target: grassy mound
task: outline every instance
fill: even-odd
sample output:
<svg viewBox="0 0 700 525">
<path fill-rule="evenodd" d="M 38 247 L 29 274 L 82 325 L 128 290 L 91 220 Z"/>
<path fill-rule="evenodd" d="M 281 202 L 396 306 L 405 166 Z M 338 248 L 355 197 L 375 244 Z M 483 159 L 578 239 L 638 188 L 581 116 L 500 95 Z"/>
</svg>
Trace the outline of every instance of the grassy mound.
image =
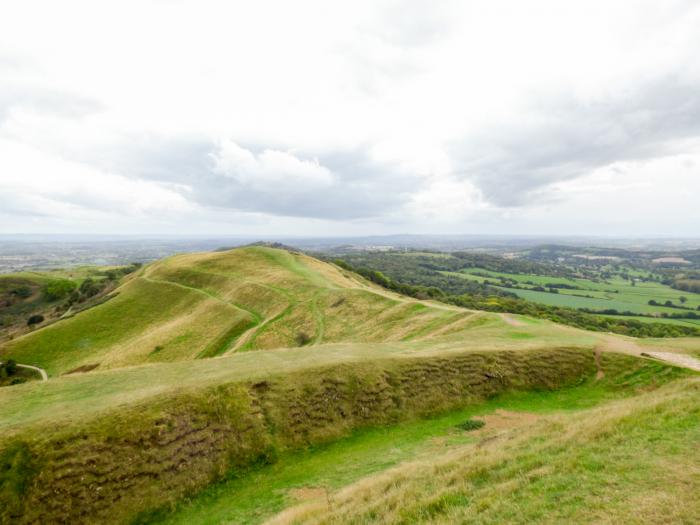
<svg viewBox="0 0 700 525">
<path fill-rule="evenodd" d="M 31 522 L 81 521 L 126 522 L 138 512 L 163 506 L 235 469 L 245 470 L 257 462 L 273 461 L 279 451 L 335 440 L 357 428 L 390 423 L 480 401 L 506 390 L 550 389 L 578 383 L 594 374 L 596 366 L 591 352 L 567 349 L 511 352 L 469 353 L 444 357 L 406 357 L 345 364 L 237 382 L 220 382 L 211 386 L 178 391 L 76 418 L 40 419 L 15 426 L 0 439 L 0 500 L 4 521 Z M 636 360 L 618 356 L 629 363 Z M 70 377 L 55 382 L 71 382 Z"/>
<path fill-rule="evenodd" d="M 433 306 L 388 294 L 357 277 L 334 266 L 303 255 L 265 247 L 247 247 L 224 252 L 185 255 L 168 258 L 148 266 L 116 290 L 112 300 L 6 344 L 1 353 L 21 362 L 40 366 L 55 375 L 86 367 L 113 368 L 152 362 L 165 362 L 219 356 L 230 352 L 343 342 L 397 341 L 428 337 L 433 334 L 465 329 L 473 313 L 455 308 Z"/>
<path fill-rule="evenodd" d="M 551 416 L 528 428 L 480 443 L 458 447 L 441 457 L 431 456 L 429 460 L 405 464 L 383 474 L 368 478 L 330 495 L 325 499 L 291 509 L 271 520 L 270 524 L 401 523 L 485 523 L 695 523 L 700 512 L 700 501 L 697 496 L 700 466 L 700 382 L 695 378 L 668 385 L 656 391 L 585 411 Z"/>
</svg>

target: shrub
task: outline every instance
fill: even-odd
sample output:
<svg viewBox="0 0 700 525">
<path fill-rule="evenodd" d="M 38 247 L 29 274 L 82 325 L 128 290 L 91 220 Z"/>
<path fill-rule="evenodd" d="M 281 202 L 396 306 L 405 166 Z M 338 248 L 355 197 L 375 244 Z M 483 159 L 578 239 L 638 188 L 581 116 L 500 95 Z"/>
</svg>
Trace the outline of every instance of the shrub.
<svg viewBox="0 0 700 525">
<path fill-rule="evenodd" d="M 102 285 L 91 278 L 87 278 L 83 282 L 80 287 L 80 292 L 83 296 L 88 298 L 96 295 L 103 289 L 104 285 Z"/>
<path fill-rule="evenodd" d="M 44 321 L 44 316 L 40 314 L 36 314 L 31 316 L 30 316 L 27 321 L 27 325 L 30 326 L 38 324 Z"/>
<path fill-rule="evenodd" d="M 75 290 L 77 286 L 75 282 L 65 279 L 60 279 L 56 280 L 52 280 L 43 287 L 44 294 L 48 300 L 53 301 L 61 299 L 65 297 Z"/>
<path fill-rule="evenodd" d="M 32 295 L 32 291 L 30 287 L 26 285 L 22 285 L 20 286 L 14 290 L 14 294 L 22 298 L 27 298 Z"/>
<path fill-rule="evenodd" d="M 17 370 L 17 366 L 16 362 L 12 359 L 8 359 L 8 361 L 3 365 L 8 374 L 9 375 L 13 375 L 15 374 Z"/>
<path fill-rule="evenodd" d="M 470 431 L 477 430 L 483 427 L 486 423 L 482 420 L 474 419 L 469 419 L 465 421 L 456 425 L 457 428 L 464 431 Z"/>
<path fill-rule="evenodd" d="M 298 346 L 303 346 L 311 342 L 311 337 L 305 332 L 302 331 L 297 334 L 296 339 Z"/>
</svg>

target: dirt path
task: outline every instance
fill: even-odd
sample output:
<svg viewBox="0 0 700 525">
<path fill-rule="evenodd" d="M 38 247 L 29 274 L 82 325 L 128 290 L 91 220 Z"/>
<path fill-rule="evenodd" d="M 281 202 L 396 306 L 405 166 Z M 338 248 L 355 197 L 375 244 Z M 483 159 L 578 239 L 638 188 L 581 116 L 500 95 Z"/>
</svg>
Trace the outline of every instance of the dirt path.
<svg viewBox="0 0 700 525">
<path fill-rule="evenodd" d="M 600 342 L 596 349 L 596 352 L 607 351 L 623 353 L 640 357 L 648 357 L 667 362 L 674 365 L 690 369 L 696 371 L 700 371 L 700 360 L 691 356 L 681 353 L 669 351 L 663 347 L 651 348 L 642 346 L 638 344 L 633 340 L 622 336 L 613 336 L 608 335 L 600 337 Z"/>
<path fill-rule="evenodd" d="M 647 352 L 643 352 L 639 355 L 646 357 L 650 357 L 671 363 L 676 365 L 700 372 L 700 360 L 684 354 L 668 352 L 648 351 Z"/>
<path fill-rule="evenodd" d="M 518 319 L 509 314 L 503 313 L 500 314 L 500 316 L 503 321 L 510 326 L 519 327 L 525 326 L 525 323 L 524 323 Z"/>
<path fill-rule="evenodd" d="M 48 379 L 48 375 L 45 370 L 35 366 L 16 363 L 17 368 L 21 368 L 33 370 L 40 374 L 42 381 L 47 381 Z M 1 365 L 3 363 L 1 362 L 0 362 Z"/>
</svg>

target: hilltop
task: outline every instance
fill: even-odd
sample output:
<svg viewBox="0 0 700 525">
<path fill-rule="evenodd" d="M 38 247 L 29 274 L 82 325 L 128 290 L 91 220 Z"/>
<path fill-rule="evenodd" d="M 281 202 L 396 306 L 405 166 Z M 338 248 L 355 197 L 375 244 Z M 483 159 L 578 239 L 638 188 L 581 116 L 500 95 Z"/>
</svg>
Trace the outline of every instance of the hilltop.
<svg viewBox="0 0 700 525">
<path fill-rule="evenodd" d="M 386 291 L 354 274 L 302 254 L 261 246 L 253 246 L 226 251 L 173 256 L 154 263 L 129 276 L 123 284 L 113 291 L 106 302 L 6 344 L 1 354 L 44 368 L 52 375 L 87 369 L 106 369 L 145 363 L 178 361 L 226 355 L 236 352 L 343 342 L 384 342 L 420 339 L 436 333 L 448 333 L 465 328 L 476 314 L 462 309 L 412 300 Z"/>
</svg>

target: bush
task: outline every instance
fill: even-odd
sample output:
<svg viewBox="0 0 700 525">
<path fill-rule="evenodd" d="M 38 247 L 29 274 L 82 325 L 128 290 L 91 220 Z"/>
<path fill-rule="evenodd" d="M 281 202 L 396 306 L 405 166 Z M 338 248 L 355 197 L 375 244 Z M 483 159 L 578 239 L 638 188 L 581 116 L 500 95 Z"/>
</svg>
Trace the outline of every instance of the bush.
<svg viewBox="0 0 700 525">
<path fill-rule="evenodd" d="M 307 333 L 302 331 L 297 334 L 296 339 L 298 346 L 303 346 L 311 342 L 311 338 Z"/>
<path fill-rule="evenodd" d="M 83 282 L 80 287 L 80 292 L 83 296 L 87 298 L 92 297 L 96 295 L 103 289 L 104 285 L 95 281 L 91 278 L 87 278 Z"/>
<path fill-rule="evenodd" d="M 26 285 L 21 285 L 23 286 L 20 286 L 14 290 L 14 294 L 21 298 L 27 298 L 31 296 L 32 292 L 31 288 L 30 287 Z"/>
<path fill-rule="evenodd" d="M 40 314 L 36 314 L 31 316 L 30 316 L 27 321 L 27 325 L 30 326 L 38 324 L 44 321 L 44 316 Z"/>
<path fill-rule="evenodd" d="M 43 290 L 44 294 L 48 300 L 53 301 L 61 299 L 67 296 L 77 288 L 77 286 L 75 282 L 65 279 L 60 279 L 51 281 L 45 285 Z"/>
<path fill-rule="evenodd" d="M 469 419 L 455 426 L 462 431 L 471 431 L 476 430 L 482 428 L 485 424 L 484 420 L 473 419 Z"/>
</svg>

